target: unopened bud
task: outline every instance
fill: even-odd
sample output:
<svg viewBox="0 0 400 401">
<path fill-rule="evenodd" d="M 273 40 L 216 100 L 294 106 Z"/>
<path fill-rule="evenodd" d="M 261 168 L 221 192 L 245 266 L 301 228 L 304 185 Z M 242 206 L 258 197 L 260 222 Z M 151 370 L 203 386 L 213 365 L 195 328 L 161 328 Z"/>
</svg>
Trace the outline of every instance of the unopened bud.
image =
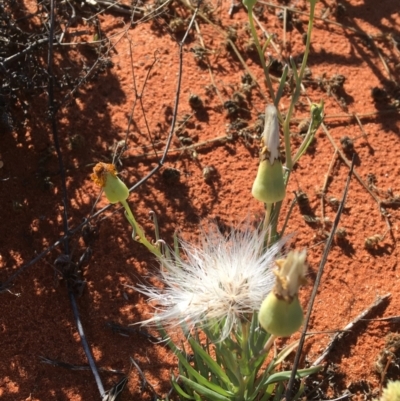
<svg viewBox="0 0 400 401">
<path fill-rule="evenodd" d="M 284 337 L 288 337 L 298 330 L 300 328 L 303 321 L 303 311 L 297 296 L 293 298 L 291 302 L 279 299 L 273 291 L 271 291 L 262 303 L 259 314 L 259 321 L 261 326 L 269 333 L 276 336 Z"/>
<path fill-rule="evenodd" d="M 279 270 L 275 271 L 276 279 L 275 287 L 268 295 L 261 305 L 259 315 L 259 324 L 268 332 L 276 336 L 286 337 L 291 335 L 299 329 L 303 321 L 303 311 L 298 298 L 298 292 L 299 288 L 305 281 L 305 275 L 307 271 L 307 265 L 305 264 L 306 252 L 291 251 L 288 255 L 286 259 L 276 261 Z"/>
<path fill-rule="evenodd" d="M 98 185 L 104 189 L 104 192 L 107 198 L 110 203 L 115 203 L 119 202 L 124 201 L 129 197 L 129 191 L 126 185 L 117 177 L 117 173 L 114 165 L 100 162 L 101 163 L 97 163 L 93 170 L 93 174 L 91 175 L 91 179 Z"/>
<path fill-rule="evenodd" d="M 261 202 L 268 203 L 274 203 L 283 200 L 285 196 L 285 187 L 283 177 L 283 170 L 281 161 L 277 160 L 272 166 L 268 160 L 262 160 L 259 165 L 257 175 L 252 188 L 252 196 Z"/>
<path fill-rule="evenodd" d="M 272 105 L 267 105 L 265 115 L 265 122 L 263 136 L 261 141 L 260 162 L 256 178 L 253 184 L 252 191 L 252 195 L 258 200 L 265 203 L 273 203 L 278 202 L 284 199 L 286 191 L 284 181 L 282 163 L 280 159 L 279 146 L 279 126 L 276 107 Z"/>
</svg>

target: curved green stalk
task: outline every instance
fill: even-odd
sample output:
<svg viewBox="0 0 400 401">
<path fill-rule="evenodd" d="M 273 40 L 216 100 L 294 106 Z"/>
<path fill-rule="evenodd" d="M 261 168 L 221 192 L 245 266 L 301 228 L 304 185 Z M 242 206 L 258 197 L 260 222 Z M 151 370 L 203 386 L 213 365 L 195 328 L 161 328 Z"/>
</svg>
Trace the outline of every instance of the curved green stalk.
<svg viewBox="0 0 400 401">
<path fill-rule="evenodd" d="M 133 240 L 136 235 L 139 236 L 139 242 L 141 243 L 151 252 L 157 257 L 161 259 L 162 255 L 158 247 L 150 243 L 145 236 L 144 232 L 136 221 L 126 200 L 121 200 L 121 203 L 125 209 L 125 215 L 127 219 L 131 225 L 133 229 Z"/>
</svg>

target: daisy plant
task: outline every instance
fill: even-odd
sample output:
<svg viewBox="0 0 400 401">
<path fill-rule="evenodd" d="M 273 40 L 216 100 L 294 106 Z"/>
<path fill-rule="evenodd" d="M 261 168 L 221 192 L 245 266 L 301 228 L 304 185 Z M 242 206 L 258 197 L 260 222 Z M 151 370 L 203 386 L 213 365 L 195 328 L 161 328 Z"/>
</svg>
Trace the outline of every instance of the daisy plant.
<svg viewBox="0 0 400 401">
<path fill-rule="evenodd" d="M 277 370 L 280 364 L 298 344 L 294 343 L 267 360 L 268 352 L 277 336 L 289 336 L 299 328 L 303 320 L 303 314 L 297 295 L 299 286 L 303 283 L 306 272 L 305 252 L 290 252 L 286 257 L 282 250 L 288 238 L 280 240 L 265 249 L 265 230 L 251 230 L 247 224 L 242 231 L 234 230 L 226 238 L 216 227 L 204 231 L 199 246 L 184 241 L 176 242 L 173 252 L 165 247 L 165 252 L 148 240 L 134 217 L 128 204 L 129 190 L 118 176 L 114 164 L 98 163 L 93 169 L 92 180 L 101 187 L 110 203 L 121 203 L 125 210 L 125 215 L 133 230 L 132 237 L 143 245 L 158 258 L 161 266 L 159 278 L 163 284 L 161 288 L 139 284 L 135 289 L 145 295 L 156 308 L 155 314 L 150 318 L 139 323 L 156 326 L 179 360 L 179 376 L 172 375 L 172 384 L 180 399 L 234 401 L 267 400 L 283 391 L 283 383 L 290 377 L 291 371 L 283 372 Z M 183 345 L 173 343 L 167 332 L 181 328 L 185 340 Z M 319 367 L 297 371 L 299 379 L 317 371 Z"/>
<path fill-rule="evenodd" d="M 145 246 L 157 259 L 161 266 L 159 276 L 162 286 L 158 287 L 141 284 L 133 288 L 146 296 L 155 309 L 154 315 L 139 324 L 154 325 L 179 359 L 179 375 L 172 374 L 172 384 L 180 400 L 231 401 L 254 401 L 279 400 L 284 390 L 284 385 L 293 372 L 279 370 L 279 366 L 298 345 L 296 340 L 279 352 L 273 346 L 276 337 L 289 337 L 299 329 L 303 322 L 303 312 L 298 296 L 300 286 L 305 283 L 307 268 L 305 251 L 285 251 L 284 247 L 288 240 L 277 228 L 278 218 L 291 170 L 310 144 L 323 118 L 323 104 L 311 104 L 311 120 L 308 131 L 298 150 L 293 155 L 290 143 L 289 123 L 301 91 L 301 85 L 309 52 L 316 0 L 311 0 L 307 41 L 302 64 L 299 71 L 291 58 L 290 63 L 295 85 L 290 104 L 284 118 L 277 107 L 286 84 L 289 68 L 285 66 L 276 95 L 273 90 L 264 53 L 270 37 L 262 48 L 254 26 L 252 11 L 256 0 L 242 0 L 248 11 L 251 30 L 262 64 L 273 104 L 266 106 L 264 131 L 261 139 L 259 168 L 252 188 L 252 195 L 265 205 L 265 219 L 260 229 L 252 230 L 248 224 L 225 236 L 216 228 L 204 229 L 198 246 L 175 238 L 174 250 L 160 246 L 156 219 L 156 243 L 149 241 L 136 221 L 128 204 L 129 190 L 119 178 L 113 164 L 97 163 L 91 178 L 100 186 L 111 203 L 120 202 L 125 209 L 125 215 L 133 230 L 132 237 Z M 297 377 L 302 378 L 320 370 L 318 366 L 313 368 L 296 370 Z M 168 334 L 179 329 L 184 334 L 182 342 L 174 342 Z M 280 151 L 279 126 L 283 125 L 284 158 Z M 304 388 L 300 385 L 297 399 Z"/>
<path fill-rule="evenodd" d="M 278 371 L 279 364 L 297 347 L 297 341 L 267 359 L 268 353 L 276 336 L 289 336 L 299 328 L 303 320 L 303 313 L 296 294 L 306 272 L 305 252 L 290 252 L 285 258 L 281 250 L 287 239 L 280 240 L 266 250 L 264 244 L 265 233 L 244 227 L 243 231 L 234 230 L 226 237 L 214 227 L 203 233 L 198 246 L 182 241 L 176 250 L 160 260 L 163 267 L 160 273 L 161 288 L 138 284 L 135 289 L 148 297 L 149 301 L 156 306 L 156 313 L 149 319 L 140 323 L 156 326 L 179 360 L 179 376 L 172 375 L 172 385 L 181 400 L 235 401 L 267 400 L 283 392 L 283 384 L 290 377 L 291 371 Z M 168 333 L 175 332 L 179 327 L 187 340 L 178 345 L 171 340 Z M 301 378 L 318 371 L 319 367 L 298 370 L 297 376 Z M 279 271 L 273 269 L 280 266 Z"/>
</svg>

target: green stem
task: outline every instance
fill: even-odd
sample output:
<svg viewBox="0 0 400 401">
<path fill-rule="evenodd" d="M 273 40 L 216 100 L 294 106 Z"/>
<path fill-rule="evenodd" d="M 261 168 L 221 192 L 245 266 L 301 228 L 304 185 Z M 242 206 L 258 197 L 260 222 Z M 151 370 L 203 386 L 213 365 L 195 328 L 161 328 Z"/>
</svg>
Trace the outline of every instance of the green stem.
<svg viewBox="0 0 400 401">
<path fill-rule="evenodd" d="M 296 80 L 296 88 L 294 93 L 285 119 L 283 128 L 284 132 L 284 136 L 286 157 L 286 166 L 290 171 L 293 167 L 293 163 L 291 154 L 290 137 L 290 131 L 289 126 L 290 122 L 293 112 L 295 104 L 296 104 L 300 94 L 302 80 L 307 63 L 309 53 L 310 49 L 311 40 L 311 36 L 313 25 L 315 7 L 316 1 L 310 1 L 310 15 L 308 27 L 307 36 L 306 47 L 300 70 L 300 74 Z"/>
<path fill-rule="evenodd" d="M 271 214 L 272 216 L 273 203 L 267 203 L 265 204 L 266 210 L 264 218 L 263 228 L 265 231 L 265 239 L 264 243 L 265 249 L 267 249 L 269 244 L 270 236 Z"/>
<path fill-rule="evenodd" d="M 251 32 L 254 40 L 264 72 L 268 88 L 269 91 L 272 99 L 275 106 L 277 106 L 275 103 L 275 97 L 273 89 L 271 80 L 270 79 L 268 69 L 265 62 L 265 58 L 261 47 L 255 27 L 252 12 L 252 7 L 248 7 L 248 15 Z"/>
<path fill-rule="evenodd" d="M 280 212 L 282 204 L 282 201 L 275 203 L 273 211 L 274 211 L 274 215 L 272 216 L 271 217 L 271 226 L 270 239 L 270 243 L 269 245 L 271 246 L 276 243 L 279 238 L 279 236 L 277 232 L 278 219 Z"/>
<path fill-rule="evenodd" d="M 282 238 L 284 231 L 285 227 L 286 229 L 287 220 L 285 221 L 284 228 L 279 235 L 277 229 L 278 220 L 283 202 L 281 201 L 277 202 L 274 206 L 274 215 L 271 219 L 271 232 L 270 245 L 273 245 L 278 239 Z M 285 173 L 284 178 L 285 187 L 287 187 L 291 171 L 291 170 L 287 169 Z"/>
<path fill-rule="evenodd" d="M 299 77 L 300 84 L 301 84 L 305 69 L 307 65 L 307 61 L 309 53 L 311 41 L 311 35 L 313 27 L 313 23 L 315 10 L 316 1 L 310 1 L 310 14 L 308 27 L 306 44 L 306 48 L 302 63 L 300 72 Z"/>
<path fill-rule="evenodd" d="M 239 390 L 235 397 L 236 400 L 241 401 L 246 399 L 246 393 L 248 386 L 248 382 L 251 377 L 250 367 L 249 363 L 250 359 L 250 351 L 248 342 L 249 340 L 250 323 L 248 320 L 247 322 L 243 320 L 241 323 L 241 338 L 239 346 L 241 347 L 240 378 Z"/>
<path fill-rule="evenodd" d="M 161 259 L 162 255 L 158 247 L 150 243 L 145 236 L 144 232 L 136 221 L 126 200 L 122 200 L 121 203 L 125 209 L 125 214 L 127 219 L 131 225 L 133 229 L 135 234 L 139 236 L 139 242 L 141 243 L 151 252 L 157 257 Z"/>
</svg>

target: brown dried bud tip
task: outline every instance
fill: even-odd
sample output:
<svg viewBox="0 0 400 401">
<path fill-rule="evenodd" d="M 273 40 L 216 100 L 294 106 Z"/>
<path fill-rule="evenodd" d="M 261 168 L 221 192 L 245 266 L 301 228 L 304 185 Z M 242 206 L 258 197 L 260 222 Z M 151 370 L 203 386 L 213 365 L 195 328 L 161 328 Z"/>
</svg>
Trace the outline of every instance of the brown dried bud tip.
<svg viewBox="0 0 400 401">
<path fill-rule="evenodd" d="M 104 188 L 106 184 L 107 174 L 111 174 L 112 176 L 116 177 L 117 174 L 115 166 L 113 164 L 109 164 L 101 162 L 100 162 L 96 164 L 96 165 L 93 169 L 93 173 L 91 174 L 91 178 L 94 182 L 97 185 L 103 188 Z"/>
</svg>

